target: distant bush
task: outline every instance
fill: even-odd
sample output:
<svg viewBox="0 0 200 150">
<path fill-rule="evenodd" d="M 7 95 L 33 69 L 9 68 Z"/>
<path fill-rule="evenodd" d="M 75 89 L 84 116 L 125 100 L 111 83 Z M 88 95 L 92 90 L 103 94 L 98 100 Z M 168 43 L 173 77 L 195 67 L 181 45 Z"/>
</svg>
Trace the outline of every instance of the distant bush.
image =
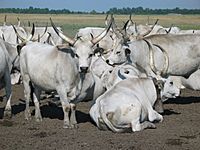
<svg viewBox="0 0 200 150">
<path fill-rule="evenodd" d="M 31 7 L 27 8 L 0 8 L 0 13 L 18 13 L 37 14 L 102 14 L 106 13 L 113 14 L 137 14 L 141 15 L 152 14 L 200 14 L 200 9 L 181 9 L 177 7 L 173 9 L 155 9 L 145 8 L 145 9 L 142 7 L 132 8 L 126 7 L 128 8 L 115 8 L 115 7 L 110 9 L 106 12 L 98 12 L 94 10 L 93 10 L 89 12 L 75 11 L 71 11 L 67 9 L 56 10 L 52 9 L 44 8 L 36 8 Z"/>
</svg>

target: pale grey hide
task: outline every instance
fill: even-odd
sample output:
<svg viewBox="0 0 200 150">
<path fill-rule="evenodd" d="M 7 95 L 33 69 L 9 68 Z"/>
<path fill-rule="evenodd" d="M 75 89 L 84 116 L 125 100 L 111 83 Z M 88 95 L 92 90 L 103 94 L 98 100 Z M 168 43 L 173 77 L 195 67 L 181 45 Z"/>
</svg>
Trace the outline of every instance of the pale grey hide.
<svg viewBox="0 0 200 150">
<path fill-rule="evenodd" d="M 21 42 L 20 39 L 17 38 L 17 35 L 16 35 L 14 30 L 12 26 L 11 25 L 7 26 L 8 25 L 4 26 L 3 26 L 1 30 L 2 30 L 6 43 L 7 42 L 11 44 L 15 44 L 16 45 Z M 27 37 L 27 34 L 25 30 L 24 29 L 24 28 L 16 26 L 15 27 L 16 29 L 19 34 L 23 37 Z"/>
<path fill-rule="evenodd" d="M 169 78 L 173 81 L 175 85 L 181 89 L 187 88 L 189 89 L 196 90 L 200 90 L 200 70 L 198 69 L 197 71 L 192 74 L 187 78 L 185 78 L 181 76 L 169 76 Z"/>
<path fill-rule="evenodd" d="M 45 27 L 35 27 L 35 31 L 34 34 L 33 39 L 37 39 L 39 35 L 40 36 L 43 35 L 40 39 L 40 42 L 45 43 L 53 44 L 58 45 L 63 44 L 63 41 L 57 34 L 54 30 L 53 27 L 47 27 L 47 29 L 45 33 L 43 32 L 45 31 Z M 61 27 L 57 27 L 57 28 L 61 33 L 62 31 Z M 48 39 L 51 38 L 51 40 Z M 44 35 L 42 34 L 44 33 Z"/>
<path fill-rule="evenodd" d="M 0 40 L 0 89 L 5 88 L 7 102 L 4 113 L 4 117 L 11 117 L 11 98 L 12 94 L 11 83 L 11 79 L 10 75 L 11 71 L 14 67 L 19 67 L 17 61 L 19 60 L 18 57 L 16 48 L 10 44 L 6 42 L 1 39 Z"/>
<path fill-rule="evenodd" d="M 153 106 L 157 98 L 156 89 L 152 80 L 147 78 L 131 78 L 119 82 L 109 90 L 107 91 L 97 99 L 95 103 L 91 108 L 89 113 L 91 117 L 98 127 L 100 129 L 106 130 L 109 129 L 115 132 L 124 132 L 131 129 L 131 132 L 140 131 L 146 128 L 155 128 L 155 125 L 150 122 L 157 121 L 162 121 L 163 117 L 154 110 L 153 111 Z"/>
<path fill-rule="evenodd" d="M 164 65 L 165 65 L 165 61 L 164 56 L 161 50 L 157 46 L 151 44 L 153 44 L 154 44 L 158 45 L 164 49 L 167 53 L 169 60 L 169 65 L 166 74 L 169 75 L 174 75 L 185 76 L 187 77 L 194 72 L 199 68 L 200 60 L 200 35 L 171 35 L 167 34 L 169 35 L 153 35 L 145 38 L 145 40 L 149 41 L 153 48 L 154 53 L 153 58 L 155 63 L 155 67 L 159 70 L 162 70 Z M 143 40 L 139 40 L 128 43 L 128 46 L 118 45 L 111 54 L 108 60 L 110 64 L 117 64 L 122 63 L 128 60 L 132 63 L 135 63 L 144 68 L 148 75 L 149 76 L 155 76 L 150 67 L 149 54 L 149 48 L 147 43 Z"/>
<path fill-rule="evenodd" d="M 65 45 L 57 46 L 53 46 L 36 42 L 35 43 L 29 42 L 21 49 L 20 60 L 20 66 L 23 83 L 24 87 L 24 92 L 26 101 L 25 118 L 27 120 L 31 116 L 29 107 L 30 93 L 30 81 L 34 89 L 33 94 L 33 98 L 35 106 L 35 115 L 36 121 L 42 121 L 42 117 L 40 112 L 39 103 L 41 90 L 48 91 L 56 91 L 59 95 L 63 110 L 64 114 L 64 128 L 73 128 L 77 126 L 75 114 L 75 104 L 71 103 L 70 101 L 74 100 L 80 93 L 81 88 L 82 84 L 78 70 L 78 59 L 76 59 L 76 54 L 69 47 Z M 71 116 L 68 115 L 71 109 Z"/>
</svg>

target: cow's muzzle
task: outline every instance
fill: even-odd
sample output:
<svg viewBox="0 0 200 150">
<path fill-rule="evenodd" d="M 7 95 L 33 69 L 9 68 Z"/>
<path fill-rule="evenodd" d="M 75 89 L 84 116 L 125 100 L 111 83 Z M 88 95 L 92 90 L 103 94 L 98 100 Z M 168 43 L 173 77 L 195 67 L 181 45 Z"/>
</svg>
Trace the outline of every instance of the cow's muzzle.
<svg viewBox="0 0 200 150">
<path fill-rule="evenodd" d="M 82 73 L 87 73 L 88 69 L 88 67 L 80 67 L 81 74 Z"/>
</svg>

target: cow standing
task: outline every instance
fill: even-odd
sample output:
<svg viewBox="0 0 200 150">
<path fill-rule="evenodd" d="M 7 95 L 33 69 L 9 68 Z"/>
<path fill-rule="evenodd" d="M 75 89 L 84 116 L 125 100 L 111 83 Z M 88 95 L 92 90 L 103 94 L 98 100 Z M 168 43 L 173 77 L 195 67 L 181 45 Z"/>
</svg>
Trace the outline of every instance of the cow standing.
<svg viewBox="0 0 200 150">
<path fill-rule="evenodd" d="M 35 43 L 29 42 L 21 49 L 20 60 L 20 68 L 24 87 L 24 91 L 26 102 L 25 118 L 27 119 L 31 116 L 29 108 L 30 92 L 31 91 L 30 86 L 30 82 L 34 88 L 33 94 L 33 98 L 36 110 L 35 111 L 35 115 L 36 121 L 42 121 L 42 117 L 41 115 L 39 106 L 40 94 L 42 90 L 47 91 L 56 91 L 60 97 L 61 102 L 64 114 L 64 128 L 73 128 L 77 126 L 75 114 L 75 104 L 69 102 L 75 99 L 79 95 L 81 88 L 82 84 L 79 73 L 78 69 L 79 65 L 76 53 L 68 46 L 66 45 L 57 46 L 53 46 L 36 42 Z M 69 118 L 69 113 L 71 110 L 71 115 Z"/>
<path fill-rule="evenodd" d="M 19 61 L 18 57 L 19 57 L 17 53 L 17 49 L 12 45 L 6 42 L 1 39 L 0 40 L 0 89 L 5 88 L 5 89 L 6 94 L 7 102 L 4 113 L 5 118 L 6 117 L 11 117 L 11 98 L 12 94 L 11 83 L 11 78 L 10 74 L 11 72 L 14 68 L 18 68 L 19 70 L 19 65 L 18 61 Z"/>
</svg>

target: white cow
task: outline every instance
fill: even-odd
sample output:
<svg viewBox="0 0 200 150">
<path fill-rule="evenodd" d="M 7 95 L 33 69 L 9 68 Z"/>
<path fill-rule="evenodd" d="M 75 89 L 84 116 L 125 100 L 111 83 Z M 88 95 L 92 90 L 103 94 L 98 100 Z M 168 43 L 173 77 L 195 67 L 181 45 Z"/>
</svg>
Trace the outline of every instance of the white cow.
<svg viewBox="0 0 200 150">
<path fill-rule="evenodd" d="M 55 45 L 59 45 L 63 43 L 63 41 L 57 34 L 54 30 L 53 27 L 49 27 L 45 26 L 47 27 L 35 27 L 35 31 L 34 33 L 33 40 L 35 39 L 37 40 L 39 36 L 39 42 L 45 43 L 49 43 L 49 44 L 53 43 Z M 30 29 L 30 27 L 26 27 L 25 30 L 28 32 Z M 61 33 L 62 31 L 61 27 L 57 27 L 57 28 Z M 49 38 L 51 38 L 51 41 L 49 41 Z"/>
<path fill-rule="evenodd" d="M 34 88 L 33 97 L 36 110 L 35 111 L 35 115 L 36 121 L 42 121 L 42 117 L 40 111 L 39 104 L 40 94 L 42 90 L 47 91 L 56 91 L 60 98 L 64 114 L 64 128 L 73 128 L 77 126 L 75 114 L 75 105 L 69 101 L 76 99 L 75 98 L 80 94 L 80 92 L 82 85 L 78 68 L 78 59 L 76 58 L 76 54 L 68 45 L 54 46 L 49 45 L 36 42 L 35 43 L 29 42 L 21 49 L 20 60 L 20 68 L 24 87 L 24 91 L 26 102 L 25 119 L 27 119 L 31 116 L 29 108 L 30 92 L 30 81 Z M 68 116 L 71 109 L 71 117 Z"/>
<path fill-rule="evenodd" d="M 92 59 L 92 57 L 94 54 L 95 47 L 94 46 L 98 43 L 106 36 L 110 29 L 112 25 L 112 21 L 109 26 L 98 35 L 95 38 L 89 39 L 82 37 L 78 37 L 75 39 L 71 39 L 71 38 L 66 36 L 56 28 L 54 24 L 51 19 L 51 24 L 55 31 L 58 35 L 59 36 L 65 41 L 70 44 L 72 49 L 74 49 L 74 50 L 79 58 L 79 70 L 86 73 L 88 70 L 90 66 Z"/>
<path fill-rule="evenodd" d="M 16 35 L 14 30 L 12 26 L 11 25 L 7 26 L 8 25 L 4 26 L 1 28 L 1 30 L 3 33 L 5 41 L 11 43 L 11 44 L 15 44 L 15 45 L 19 43 L 20 41 L 21 43 L 20 39 L 17 38 L 17 35 Z M 24 28 L 16 26 L 15 27 L 16 29 L 21 36 L 26 37 L 27 37 L 27 34 L 25 30 L 24 29 Z"/>
<path fill-rule="evenodd" d="M 95 103 L 91 108 L 89 113 L 91 117 L 99 128 L 105 130 L 109 129 L 115 132 L 124 132 L 130 129 L 134 132 L 136 131 L 140 131 L 146 128 L 155 128 L 155 125 L 151 122 L 156 121 L 162 121 L 163 117 L 154 110 L 153 111 L 153 106 L 157 98 L 156 89 L 152 80 L 148 78 L 132 78 L 121 81 L 106 92 L 97 99 Z M 170 87 L 166 87 L 168 88 L 163 88 L 161 95 L 169 98 L 174 96 L 174 92 L 170 93 Z"/>
<path fill-rule="evenodd" d="M 189 89 L 196 90 L 200 90 L 200 70 L 198 69 L 197 71 L 192 74 L 187 78 L 180 76 L 172 76 L 168 77 L 174 82 L 174 84 L 181 89 L 187 88 Z"/>
<path fill-rule="evenodd" d="M 109 89 L 122 80 L 129 78 L 131 78 L 135 77 L 136 78 L 147 77 L 147 76 L 145 72 L 141 67 L 137 66 L 134 64 L 133 64 L 126 63 L 124 64 L 110 68 L 109 68 L 105 71 L 101 77 L 102 82 L 104 87 L 108 90 Z"/>
<path fill-rule="evenodd" d="M 7 103 L 5 108 L 4 115 L 6 117 L 11 117 L 11 98 L 12 94 L 11 83 L 11 79 L 10 74 L 12 70 L 12 69 L 17 68 L 19 67 L 17 61 L 19 61 L 17 51 L 17 49 L 11 45 L 12 44 L 7 43 L 1 39 L 0 40 L 0 89 L 5 88 L 6 93 Z"/>
</svg>

